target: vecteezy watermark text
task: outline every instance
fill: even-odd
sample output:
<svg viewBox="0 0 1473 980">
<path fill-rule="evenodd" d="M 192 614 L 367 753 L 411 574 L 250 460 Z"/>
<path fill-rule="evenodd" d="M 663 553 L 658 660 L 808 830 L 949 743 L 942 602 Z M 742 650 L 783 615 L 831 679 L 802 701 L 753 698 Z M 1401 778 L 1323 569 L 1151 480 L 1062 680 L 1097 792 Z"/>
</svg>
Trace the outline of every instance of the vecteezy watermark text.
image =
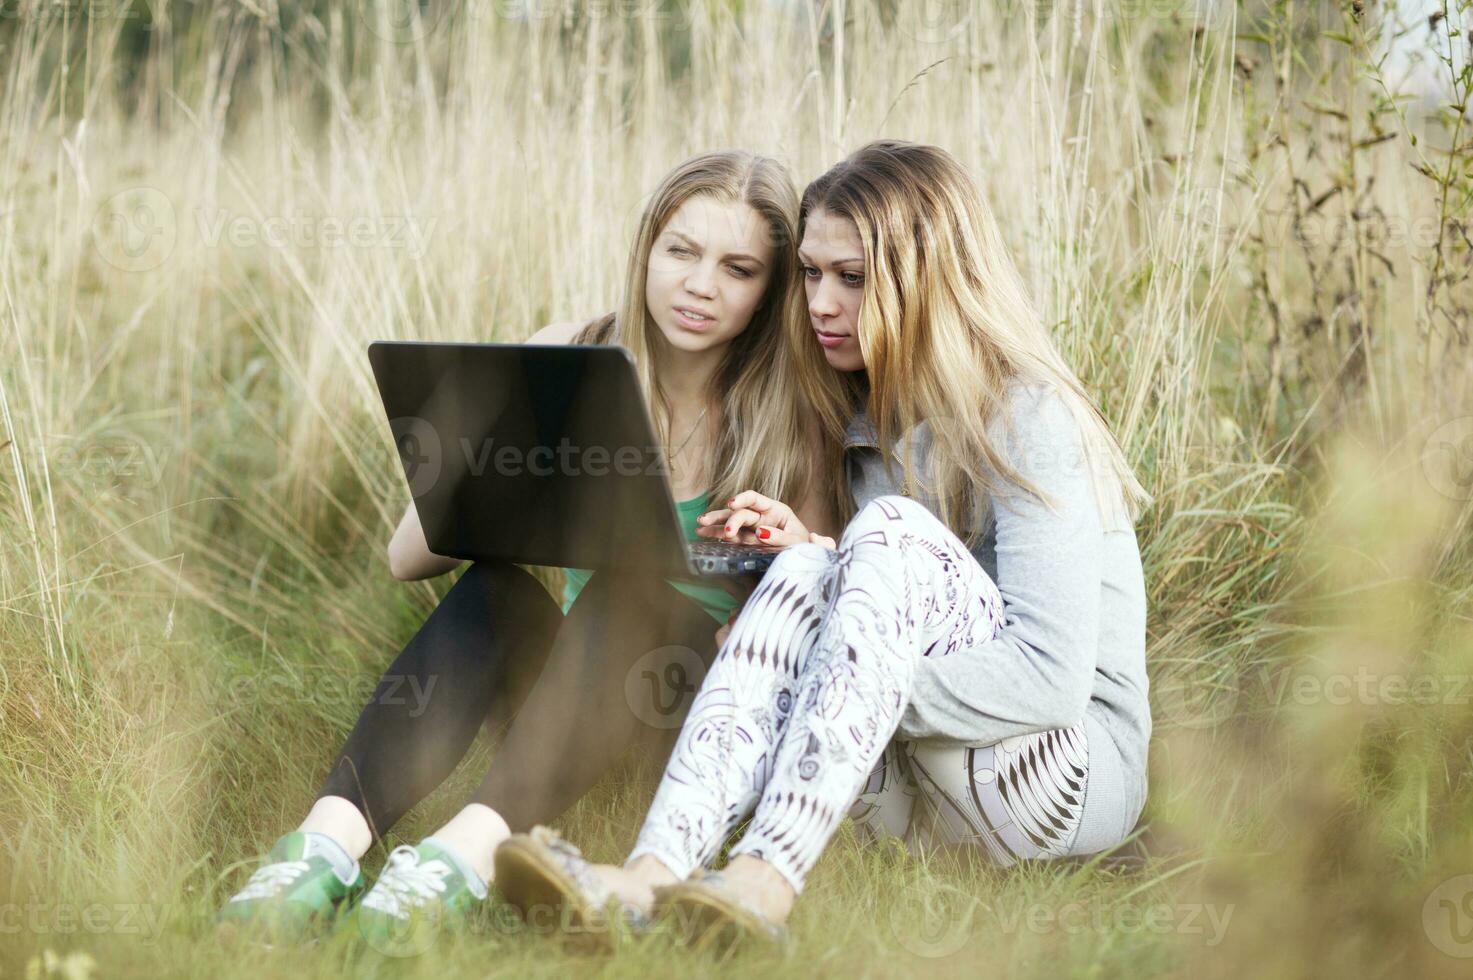
<svg viewBox="0 0 1473 980">
<path fill-rule="evenodd" d="M 433 674 L 423 677 L 415 675 L 387 674 L 377 678 L 366 676 L 353 677 L 322 673 L 271 670 L 256 674 L 244 674 L 229 678 L 219 692 L 220 703 L 229 705 L 251 701 L 277 703 L 308 703 L 352 707 L 374 704 L 406 707 L 408 716 L 414 719 L 425 713 L 438 681 L 438 675 Z"/>
<path fill-rule="evenodd" d="M 367 248 L 397 248 L 420 254 L 433 231 L 435 219 L 401 215 L 362 214 L 346 216 L 302 212 L 260 217 L 224 209 L 198 208 L 195 212 L 198 239 L 204 246 L 214 248 L 223 244 L 238 248 L 266 247 L 274 249 Z"/>
<path fill-rule="evenodd" d="M 1456 705 L 1473 704 L 1473 674 L 1454 672 L 1410 671 L 1377 671 L 1363 665 L 1353 670 L 1319 674 L 1291 666 L 1275 668 L 1264 667 L 1236 678 L 1194 684 L 1182 679 L 1153 684 L 1153 704 L 1158 716 L 1176 728 L 1211 728 L 1233 717 L 1242 698 L 1255 697 L 1254 703 L 1276 710 L 1291 706 L 1310 707 L 1319 705 L 1381 707 Z"/>
<path fill-rule="evenodd" d="M 161 923 L 166 906 L 152 903 L 57 902 L 36 901 L 23 903 L 0 903 L 0 936 L 25 933 L 40 934 L 72 934 L 76 933 L 128 935 L 143 936 L 149 944 L 161 934 Z"/>
<path fill-rule="evenodd" d="M 143 185 L 121 189 L 101 202 L 94 216 L 91 230 L 93 243 L 103 261 L 125 272 L 139 273 L 159 269 L 182 244 L 188 249 L 257 249 L 298 253 L 345 249 L 363 250 L 376 249 L 398 250 L 417 256 L 425 253 L 438 221 L 434 216 L 369 212 L 321 213 L 294 211 L 278 213 L 242 212 L 224 208 L 193 208 L 193 238 L 187 213 L 181 213 L 170 196 L 159 189 Z"/>
<path fill-rule="evenodd" d="M 663 457 L 657 447 L 622 446 L 615 450 L 602 446 L 579 447 L 563 436 L 556 449 L 545 444 L 527 448 L 511 445 L 496 446 L 494 438 L 487 438 L 474 453 L 469 439 L 461 436 L 459 443 L 466 460 L 468 470 L 474 475 L 481 475 L 490 461 L 496 475 L 515 477 L 525 473 L 535 476 L 550 476 L 556 474 L 567 476 L 606 476 L 611 471 L 620 476 L 657 475 L 663 473 Z M 552 464 L 554 455 L 558 465 Z"/>
<path fill-rule="evenodd" d="M 1164 902 L 1138 904 L 1134 903 L 1099 903 L 1070 902 L 1059 905 L 1019 902 L 1010 907 L 995 909 L 998 923 L 1005 933 L 1013 933 L 1021 928 L 1035 934 L 1062 933 L 1071 935 L 1084 933 L 1132 935 L 1144 932 L 1204 937 L 1205 946 L 1214 947 L 1222 943 L 1235 910 L 1235 904 Z"/>
<path fill-rule="evenodd" d="M 579 446 L 564 435 L 556 446 L 542 444 L 527 446 L 497 442 L 496 437 L 486 437 L 477 445 L 470 437 L 458 436 L 454 448 L 447 450 L 437 430 L 428 420 L 415 416 L 400 416 L 390 420 L 390 428 L 412 493 L 419 496 L 432 488 L 447 465 L 472 476 L 481 476 L 488 470 L 501 477 L 608 476 L 666 475 L 665 455 L 658 446 Z M 459 460 L 446 454 L 459 450 Z"/>
</svg>

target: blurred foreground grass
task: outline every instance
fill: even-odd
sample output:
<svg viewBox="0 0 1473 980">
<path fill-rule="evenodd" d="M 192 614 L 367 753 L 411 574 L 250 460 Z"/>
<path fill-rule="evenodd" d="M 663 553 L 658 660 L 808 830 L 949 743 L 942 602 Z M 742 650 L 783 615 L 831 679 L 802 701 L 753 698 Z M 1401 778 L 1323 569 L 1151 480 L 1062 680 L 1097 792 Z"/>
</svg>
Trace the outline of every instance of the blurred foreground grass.
<svg viewBox="0 0 1473 980">
<path fill-rule="evenodd" d="M 0 37 L 0 882 L 0 975 L 649 974 L 891 975 L 1465 976 L 1473 953 L 1473 383 L 1468 290 L 1470 167 L 1466 1 L 1404 27 L 1381 3 L 742 3 L 379 5 L 5 5 Z M 306 950 L 239 954 L 212 942 L 210 920 L 262 847 L 298 820 L 372 684 L 452 580 L 403 585 L 388 578 L 382 548 L 407 499 L 363 351 L 373 338 L 518 339 L 545 322 L 611 309 L 636 216 L 661 173 L 690 152 L 733 145 L 780 155 L 802 183 L 858 144 L 882 134 L 942 143 L 977 172 L 1067 354 L 1099 396 L 1158 503 L 1142 520 L 1156 733 L 1144 831 L 1118 858 L 1000 872 L 873 850 L 842 832 L 798 905 L 794 947 L 719 967 L 658 937 L 610 960 L 570 958 L 490 909 L 471 934 L 414 950 L 371 951 L 350 934 Z M 635 759 L 570 812 L 563 827 L 599 858 L 617 858 L 632 840 L 654 774 Z M 492 755 L 484 740 L 452 780 L 396 830 L 411 840 L 456 808 Z M 1396 74 L 1397 32 L 1424 56 L 1419 75 Z"/>
</svg>

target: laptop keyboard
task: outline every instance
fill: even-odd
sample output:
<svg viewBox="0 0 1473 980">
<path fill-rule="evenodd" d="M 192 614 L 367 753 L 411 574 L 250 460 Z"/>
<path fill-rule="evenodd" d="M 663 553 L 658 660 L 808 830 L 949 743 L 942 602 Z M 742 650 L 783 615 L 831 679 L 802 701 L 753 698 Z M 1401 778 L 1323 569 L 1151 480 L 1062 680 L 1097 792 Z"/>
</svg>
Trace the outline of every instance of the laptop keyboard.
<svg viewBox="0 0 1473 980">
<path fill-rule="evenodd" d="M 688 542 L 687 547 L 690 554 L 696 556 L 721 556 L 737 554 L 750 554 L 753 550 L 766 546 L 752 545 L 745 545 L 733 542 L 701 539 L 696 541 Z"/>
</svg>

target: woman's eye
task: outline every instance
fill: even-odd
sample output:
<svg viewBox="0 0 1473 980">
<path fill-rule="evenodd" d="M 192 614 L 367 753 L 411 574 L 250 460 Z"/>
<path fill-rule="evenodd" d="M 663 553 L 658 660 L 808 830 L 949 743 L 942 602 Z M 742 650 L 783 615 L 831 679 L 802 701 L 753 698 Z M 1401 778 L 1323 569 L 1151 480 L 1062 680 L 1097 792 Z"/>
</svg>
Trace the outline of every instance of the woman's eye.
<svg viewBox="0 0 1473 980">
<path fill-rule="evenodd" d="M 744 267 L 738 266 L 731 266 L 732 273 L 741 279 L 749 278 L 753 275 L 752 271 Z"/>
<path fill-rule="evenodd" d="M 843 281 L 847 284 L 853 286 L 857 286 L 862 284 L 864 280 L 863 274 L 855 272 L 845 272 L 842 276 Z"/>
<path fill-rule="evenodd" d="M 802 273 L 806 278 L 813 279 L 818 278 L 820 274 L 818 269 L 814 267 L 805 265 L 801 268 Z"/>
<path fill-rule="evenodd" d="M 689 250 L 681 246 L 676 245 L 672 245 L 667 248 L 667 254 L 683 256 L 692 254 Z"/>
</svg>

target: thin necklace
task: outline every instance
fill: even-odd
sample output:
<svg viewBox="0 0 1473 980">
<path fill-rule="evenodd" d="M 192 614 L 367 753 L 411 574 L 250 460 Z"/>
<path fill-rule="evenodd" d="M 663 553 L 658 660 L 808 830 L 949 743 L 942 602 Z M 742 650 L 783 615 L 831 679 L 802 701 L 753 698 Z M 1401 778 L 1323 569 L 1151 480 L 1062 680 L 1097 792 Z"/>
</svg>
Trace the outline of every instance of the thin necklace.
<svg viewBox="0 0 1473 980">
<path fill-rule="evenodd" d="M 709 404 L 702 412 L 692 427 L 689 433 L 677 448 L 669 453 L 669 459 L 673 462 L 674 458 L 684 449 L 696 432 L 700 424 L 704 419 L 709 409 Z"/>
</svg>

